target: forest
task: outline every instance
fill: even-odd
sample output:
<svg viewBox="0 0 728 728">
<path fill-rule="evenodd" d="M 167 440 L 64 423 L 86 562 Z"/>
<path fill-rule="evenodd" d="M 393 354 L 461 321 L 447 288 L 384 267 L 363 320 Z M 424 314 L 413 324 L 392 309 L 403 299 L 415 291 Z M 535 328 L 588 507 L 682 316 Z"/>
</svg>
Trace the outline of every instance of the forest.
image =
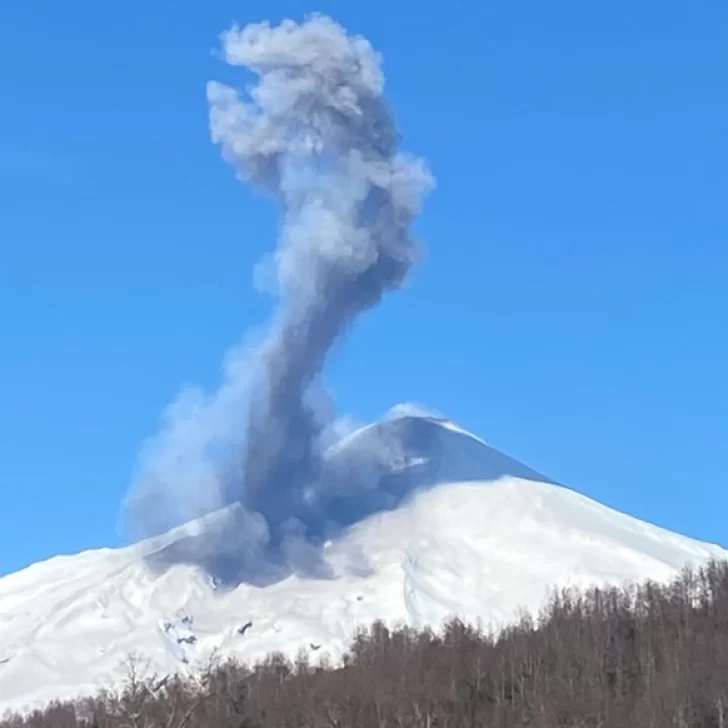
<svg viewBox="0 0 728 728">
<path fill-rule="evenodd" d="M 193 678 L 146 675 L 143 659 L 131 655 L 125 666 L 127 677 L 124 688 L 71 702 L 58 702 L 29 715 L 6 715 L 0 719 L 0 728 L 517 728 L 728 728 L 728 563 L 711 563 L 698 570 L 685 569 L 672 583 L 556 591 L 538 615 L 522 617 L 519 622 L 495 634 L 453 619 L 437 632 L 376 624 L 359 630 L 342 662 L 322 664 L 303 652 L 292 662 L 274 654 L 255 665 L 211 659 L 208 667 Z"/>
</svg>

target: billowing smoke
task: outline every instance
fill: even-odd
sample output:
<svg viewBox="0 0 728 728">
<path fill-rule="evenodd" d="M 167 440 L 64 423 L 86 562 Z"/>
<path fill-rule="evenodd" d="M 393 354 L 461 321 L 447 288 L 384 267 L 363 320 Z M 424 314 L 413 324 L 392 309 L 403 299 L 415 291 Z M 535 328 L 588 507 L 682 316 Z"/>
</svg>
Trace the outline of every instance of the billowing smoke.
<svg viewBox="0 0 728 728">
<path fill-rule="evenodd" d="M 178 421 L 178 411 L 170 411 L 163 435 L 152 442 L 138 479 L 144 491 L 168 494 L 193 477 L 206 493 L 191 495 L 187 486 L 180 493 L 202 511 L 212 504 L 238 503 L 245 513 L 264 520 L 267 551 L 280 551 L 293 533 L 298 548 L 321 537 L 331 519 L 320 493 L 337 487 L 323 473 L 322 451 L 332 414 L 318 379 L 330 349 L 359 315 L 379 303 L 384 294 L 401 286 L 417 255 L 410 227 L 433 180 L 423 161 L 399 152 L 400 136 L 383 93 L 384 82 L 380 57 L 365 38 L 352 36 L 327 16 L 314 16 L 299 24 L 288 20 L 274 27 L 265 22 L 231 30 L 222 35 L 225 61 L 253 73 L 257 81 L 246 94 L 215 81 L 207 86 L 212 138 L 242 180 L 273 198 L 281 206 L 282 222 L 280 237 L 273 261 L 278 306 L 269 333 L 246 367 L 228 367 L 226 383 L 215 396 L 187 395 L 195 406 Z M 146 511 L 145 498 L 134 497 L 135 511 Z M 175 474 L 174 462 L 186 462 L 185 473 Z M 222 540 L 238 544 L 228 527 Z"/>
</svg>

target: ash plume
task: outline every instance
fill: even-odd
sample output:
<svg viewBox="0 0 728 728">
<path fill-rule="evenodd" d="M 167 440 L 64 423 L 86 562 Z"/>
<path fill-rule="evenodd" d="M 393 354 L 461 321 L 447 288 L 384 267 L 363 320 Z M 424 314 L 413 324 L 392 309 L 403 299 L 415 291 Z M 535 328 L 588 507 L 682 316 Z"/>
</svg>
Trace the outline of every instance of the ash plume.
<svg viewBox="0 0 728 728">
<path fill-rule="evenodd" d="M 252 365 L 228 378 L 221 391 L 207 398 L 194 414 L 203 418 L 204 429 L 171 419 L 143 465 L 139 483 L 152 471 L 158 493 L 174 489 L 174 467 L 159 476 L 159 462 L 173 462 L 180 433 L 194 432 L 197 438 L 191 450 L 207 462 L 187 469 L 202 474 L 207 494 L 191 499 L 206 510 L 210 500 L 235 504 L 265 519 L 267 545 L 276 550 L 293 533 L 299 545 L 321 536 L 329 519 L 317 492 L 337 486 L 322 482 L 323 439 L 331 422 L 331 413 L 319 406 L 322 394 L 319 378 L 328 353 L 359 315 L 378 304 L 386 293 L 399 287 L 416 259 L 417 247 L 410 228 L 434 180 L 423 160 L 399 152 L 400 136 L 385 97 L 380 56 L 364 37 L 350 35 L 329 17 L 316 15 L 299 24 L 287 19 L 277 26 L 262 23 L 233 28 L 221 36 L 225 61 L 253 73 L 256 83 L 245 93 L 215 81 L 208 84 L 211 136 L 242 181 L 272 198 L 281 209 L 282 227 L 273 259 L 274 287 L 278 302 L 269 334 L 255 352 Z M 208 468 L 208 445 L 222 442 L 226 453 L 237 437 L 242 449 L 238 463 L 224 458 Z M 224 422 L 214 420 L 220 410 Z"/>
</svg>

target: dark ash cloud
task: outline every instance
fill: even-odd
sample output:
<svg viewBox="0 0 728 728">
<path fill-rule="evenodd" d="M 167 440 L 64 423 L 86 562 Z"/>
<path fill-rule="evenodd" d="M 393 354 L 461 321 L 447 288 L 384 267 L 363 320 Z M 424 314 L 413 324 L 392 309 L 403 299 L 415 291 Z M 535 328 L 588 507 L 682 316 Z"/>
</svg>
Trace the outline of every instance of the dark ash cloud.
<svg viewBox="0 0 728 728">
<path fill-rule="evenodd" d="M 276 27 L 264 22 L 230 30 L 221 37 L 226 62 L 252 72 L 256 80 L 247 93 L 213 81 L 208 86 L 211 135 L 242 181 L 272 197 L 282 211 L 281 233 L 273 260 L 277 308 L 268 335 L 242 366 L 229 365 L 225 385 L 215 395 L 187 394 L 193 406 L 181 419 L 172 411 L 161 434 L 149 446 L 130 501 L 134 512 L 145 513 L 151 493 L 193 504 L 181 510 L 188 516 L 210 510 L 210 505 L 238 504 L 239 511 L 260 516 L 266 526 L 254 549 L 247 538 L 236 534 L 244 524 L 226 525 L 206 548 L 210 562 L 222 548 L 232 561 L 251 562 L 241 569 L 247 573 L 270 561 L 289 562 L 297 553 L 309 569 L 316 560 L 307 547 L 316 544 L 338 519 L 326 511 L 323 491 L 331 495 L 338 487 L 324 472 L 324 443 L 332 425 L 331 407 L 321 407 L 320 375 L 331 347 L 363 312 L 377 305 L 385 294 L 400 287 L 417 256 L 411 226 L 434 179 L 423 161 L 400 152 L 400 135 L 385 96 L 381 59 L 365 38 L 353 36 L 327 16 L 316 15 L 299 24 L 287 19 Z M 175 472 L 180 461 L 187 471 Z"/>
</svg>

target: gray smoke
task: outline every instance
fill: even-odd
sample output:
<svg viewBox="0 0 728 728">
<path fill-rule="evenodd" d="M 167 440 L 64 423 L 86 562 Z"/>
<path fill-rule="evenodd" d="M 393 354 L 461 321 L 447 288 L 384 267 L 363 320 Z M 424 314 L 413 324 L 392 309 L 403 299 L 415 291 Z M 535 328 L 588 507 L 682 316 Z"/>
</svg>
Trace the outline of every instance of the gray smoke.
<svg viewBox="0 0 728 728">
<path fill-rule="evenodd" d="M 226 393 L 246 391 L 246 397 L 222 396 L 226 425 L 238 421 L 229 411 L 232 401 L 248 407 L 243 432 L 236 433 L 243 445 L 240 469 L 214 465 L 214 501 L 241 503 L 246 512 L 260 514 L 267 524 L 268 545 L 275 550 L 293 533 L 299 541 L 309 542 L 322 534 L 329 519 L 318 492 L 336 485 L 322 483 L 322 442 L 332 415 L 317 404 L 323 395 L 318 380 L 329 350 L 360 314 L 378 304 L 384 294 L 400 286 L 415 260 L 417 248 L 410 229 L 433 179 L 423 161 L 399 152 L 400 136 L 385 98 L 381 59 L 366 39 L 350 35 L 332 19 L 317 14 L 300 24 L 287 20 L 274 27 L 267 22 L 229 30 L 221 38 L 226 62 L 253 73 L 256 81 L 246 94 L 215 81 L 207 85 L 212 139 L 245 182 L 273 198 L 282 208 L 282 229 L 272 263 L 278 305 L 270 333 L 256 352 L 255 366 L 246 368 L 244 388 L 226 381 Z M 145 473 L 160 460 L 176 461 L 168 446 L 185 427 L 174 421 L 167 423 L 166 435 L 152 445 L 156 455 L 145 464 Z M 208 450 L 206 438 L 194 424 L 190 429 L 198 435 L 193 451 Z M 216 410 L 218 397 L 213 395 L 202 409 L 203 418 Z M 223 426 L 225 444 L 229 445 L 230 433 Z M 219 422 L 205 425 L 220 430 Z"/>
</svg>

